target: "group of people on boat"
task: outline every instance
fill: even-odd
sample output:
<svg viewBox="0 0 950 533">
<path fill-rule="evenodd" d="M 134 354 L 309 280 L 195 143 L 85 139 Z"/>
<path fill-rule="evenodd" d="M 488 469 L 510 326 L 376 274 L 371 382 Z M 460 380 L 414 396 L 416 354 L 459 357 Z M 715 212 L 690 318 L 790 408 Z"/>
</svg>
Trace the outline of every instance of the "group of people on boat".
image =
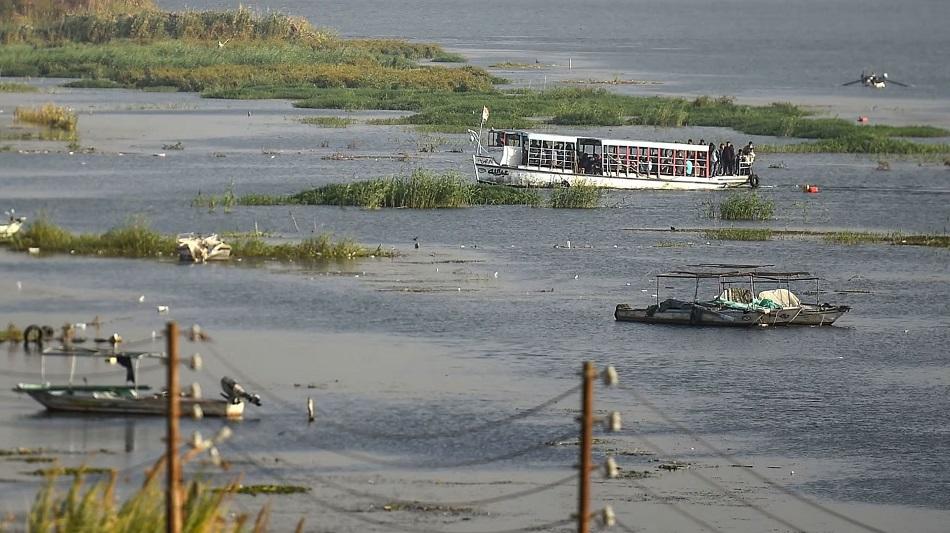
<svg viewBox="0 0 950 533">
<path fill-rule="evenodd" d="M 715 176 L 728 175 L 742 175 L 749 172 L 755 159 L 754 145 L 751 141 L 745 146 L 738 150 L 732 145 L 731 140 L 724 143 L 719 143 L 718 149 L 713 141 L 709 143 L 709 152 L 711 155 L 711 175 Z M 700 140 L 700 144 L 705 144 L 705 140 Z"/>
</svg>

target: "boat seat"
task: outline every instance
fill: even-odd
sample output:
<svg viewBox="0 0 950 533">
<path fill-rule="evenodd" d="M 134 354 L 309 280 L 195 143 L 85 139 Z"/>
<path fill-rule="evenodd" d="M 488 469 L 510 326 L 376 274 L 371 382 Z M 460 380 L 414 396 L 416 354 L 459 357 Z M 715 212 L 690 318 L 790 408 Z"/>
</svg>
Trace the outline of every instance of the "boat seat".
<svg viewBox="0 0 950 533">
<path fill-rule="evenodd" d="M 801 304 L 799 298 L 787 289 L 781 288 L 772 290 L 762 291 L 759 294 L 759 299 L 767 299 L 784 307 L 799 307 Z"/>
</svg>

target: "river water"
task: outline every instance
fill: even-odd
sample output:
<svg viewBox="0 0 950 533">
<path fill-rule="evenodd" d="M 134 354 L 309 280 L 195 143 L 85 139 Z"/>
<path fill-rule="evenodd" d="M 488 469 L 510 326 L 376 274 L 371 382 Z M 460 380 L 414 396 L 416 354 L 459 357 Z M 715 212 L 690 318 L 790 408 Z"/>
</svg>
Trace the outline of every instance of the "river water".
<svg viewBox="0 0 950 533">
<path fill-rule="evenodd" d="M 285 194 L 319 184 L 404 173 L 418 167 L 471 173 L 465 137 L 359 124 L 342 129 L 319 129 L 293 121 L 299 116 L 340 112 L 295 109 L 283 101 L 204 101 L 194 95 L 60 89 L 50 80 L 39 95 L 0 96 L 0 108 L 52 100 L 79 109 L 82 145 L 97 147 L 97 154 L 67 154 L 59 144 L 22 143 L 27 149 L 53 148 L 53 153 L 0 152 L 0 202 L 34 218 L 41 213 L 73 231 L 102 231 L 142 215 L 160 232 L 260 230 L 290 240 L 325 231 L 400 252 L 399 258 L 300 266 L 269 262 L 182 266 L 175 262 L 23 255 L 0 251 L 0 322 L 63 324 L 101 316 L 128 339 L 147 339 L 169 318 L 203 325 L 217 340 L 212 347 L 184 347 L 204 352 L 209 375 L 194 377 L 213 395 L 215 377 L 238 366 L 266 401 L 236 428 L 238 449 L 297 461 L 281 474 L 304 485 L 323 475 L 400 477 L 397 469 L 317 450 L 357 453 L 416 466 L 416 476 L 437 465 L 502 455 L 572 431 L 575 397 L 515 424 L 500 424 L 481 434 L 428 442 L 381 435 L 456 428 L 502 418 L 574 387 L 582 360 L 617 365 L 624 388 L 598 392 L 598 407 L 623 411 L 627 428 L 605 446 L 630 451 L 659 443 L 657 456 L 622 456 L 628 469 L 655 469 L 650 457 L 686 460 L 738 491 L 750 489 L 696 435 L 814 501 L 860 514 L 882 529 L 941 531 L 950 510 L 950 357 L 950 272 L 946 250 L 908 246 L 844 245 L 796 239 L 749 243 L 708 240 L 701 233 L 641 231 L 635 229 L 716 227 L 703 213 L 722 193 L 610 192 L 600 210 L 559 210 L 510 206 L 428 211 L 312 207 L 194 208 L 189 203 L 198 191 Z M 497 57 L 528 58 L 543 49 L 604 59 L 604 69 L 662 79 L 686 92 L 712 86 L 711 93 L 810 92 L 814 86 L 796 74 L 780 81 L 762 72 L 717 77 L 713 64 L 770 35 L 776 45 L 760 48 L 769 71 L 794 71 L 830 48 L 842 47 L 827 60 L 852 75 L 839 61 L 901 64 L 938 104 L 946 100 L 946 70 L 919 64 L 948 39 L 942 32 L 884 31 L 933 22 L 945 4 L 917 1 L 916 18 L 893 5 L 841 1 L 828 3 L 726 2 L 720 8 L 754 20 L 740 23 L 698 1 L 663 2 L 635 38 L 624 37 L 620 3 L 605 2 L 573 11 L 553 5 L 433 2 L 411 15 L 389 3 L 356 2 L 349 12 L 330 3 L 269 5 L 340 29 L 344 35 L 391 35 L 438 41 L 454 49 L 503 50 Z M 876 171 L 877 159 L 860 155 L 760 155 L 761 193 L 776 202 L 776 227 L 946 233 L 950 223 L 950 186 L 943 162 L 892 160 L 890 171 Z M 756 263 L 820 274 L 824 298 L 854 307 L 835 327 L 726 331 L 616 323 L 611 315 L 617 302 L 646 305 L 654 298 L 656 273 L 696 263 Z M 64 462 L 114 465 L 132 472 L 161 451 L 161 420 L 46 416 L 32 400 L 5 392 L 0 417 L 0 449 L 41 446 L 55 450 Z M 717 515 L 720 530 L 761 531 L 775 524 L 685 483 L 668 496 Z M 569 470 L 577 448 L 547 447 L 496 467 L 502 479 L 529 480 L 538 472 Z M 629 128 L 576 130 L 596 137 L 744 139 L 730 130 Z M 566 491 L 531 513 L 507 510 L 508 521 L 480 516 L 468 526 L 480 530 L 558 519 L 574 500 Z M 23 511 L 34 489 L 20 464 L 6 461 L 0 476 L 0 510 Z M 4 391 L 40 372 L 40 359 L 9 346 L 0 379 Z M 623 515 L 637 509 L 635 485 L 598 483 L 597 492 Z M 303 405 L 309 395 L 331 422 L 365 430 L 363 434 L 304 424 Z M 845 531 L 846 524 L 797 512 L 787 518 L 807 529 Z M 679 38 L 656 28 L 680 13 L 695 12 L 710 23 L 678 27 Z M 308 499 L 277 500 L 277 524 L 293 524 Z M 90 381 L 112 381 L 119 375 L 100 361 L 79 368 Z M 632 68 L 622 47 L 649 47 L 642 67 Z M 390 497 L 421 498 L 406 481 L 388 486 Z M 836 98 L 838 77 L 815 70 L 807 76 L 824 76 L 828 98 Z M 367 530 L 344 517 L 328 526 L 341 531 Z M 49 360 L 47 369 L 62 378 L 69 362 Z M 250 480 L 273 481 L 267 472 L 247 466 Z M 323 159 L 337 151 L 366 158 L 350 161 Z M 162 371 L 150 369 L 142 379 L 158 386 Z M 785 27 L 792 16 L 815 36 Z M 803 183 L 820 183 L 819 195 L 801 193 Z M 535 20 L 564 31 L 546 31 L 518 20 Z M 475 467 L 459 467 L 465 479 L 481 479 Z M 645 530 L 699 530 L 687 523 Z M 690 295 L 692 288 L 679 285 L 660 291 Z M 901 97 L 889 89 L 884 101 L 899 107 Z M 886 53 L 869 34 L 896 44 Z M 440 151 L 422 154 L 418 147 L 434 141 Z M 780 495 L 762 503 L 782 512 Z M 350 113 L 358 122 L 382 113 Z M 155 305 L 169 305 L 170 315 L 157 315 Z M 734 40 L 710 28 L 722 23 Z M 181 140 L 182 152 L 161 148 Z M 161 350 L 160 340 L 138 345 Z M 677 483 L 675 474 L 655 483 Z"/>
</svg>

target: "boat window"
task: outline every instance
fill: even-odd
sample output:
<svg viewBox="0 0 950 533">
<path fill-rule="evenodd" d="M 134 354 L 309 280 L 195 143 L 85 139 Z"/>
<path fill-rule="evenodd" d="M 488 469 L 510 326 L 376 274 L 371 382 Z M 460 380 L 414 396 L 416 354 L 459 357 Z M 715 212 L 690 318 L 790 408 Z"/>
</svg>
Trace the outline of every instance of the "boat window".
<svg viewBox="0 0 950 533">
<path fill-rule="evenodd" d="M 560 141 L 546 141 L 530 140 L 527 152 L 527 166 L 549 169 L 567 172 L 574 172 L 576 167 L 576 150 L 574 142 Z"/>
</svg>

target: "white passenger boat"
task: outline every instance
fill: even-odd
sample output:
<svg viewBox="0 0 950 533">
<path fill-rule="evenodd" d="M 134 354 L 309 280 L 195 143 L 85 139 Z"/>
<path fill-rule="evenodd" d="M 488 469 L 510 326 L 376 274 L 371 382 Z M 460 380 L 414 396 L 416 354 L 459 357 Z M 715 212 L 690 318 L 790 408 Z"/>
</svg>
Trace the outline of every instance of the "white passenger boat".
<svg viewBox="0 0 950 533">
<path fill-rule="evenodd" d="M 754 153 L 739 157 L 733 174 L 721 175 L 715 171 L 708 145 L 628 140 L 617 140 L 544 134 L 512 130 L 488 130 L 488 150 L 481 143 L 479 132 L 470 131 L 476 151 L 473 161 L 477 182 L 520 187 L 559 187 L 585 184 L 603 188 L 626 189 L 710 190 L 758 186 L 759 180 L 753 169 Z M 500 152 L 493 155 L 489 150 Z"/>
</svg>

